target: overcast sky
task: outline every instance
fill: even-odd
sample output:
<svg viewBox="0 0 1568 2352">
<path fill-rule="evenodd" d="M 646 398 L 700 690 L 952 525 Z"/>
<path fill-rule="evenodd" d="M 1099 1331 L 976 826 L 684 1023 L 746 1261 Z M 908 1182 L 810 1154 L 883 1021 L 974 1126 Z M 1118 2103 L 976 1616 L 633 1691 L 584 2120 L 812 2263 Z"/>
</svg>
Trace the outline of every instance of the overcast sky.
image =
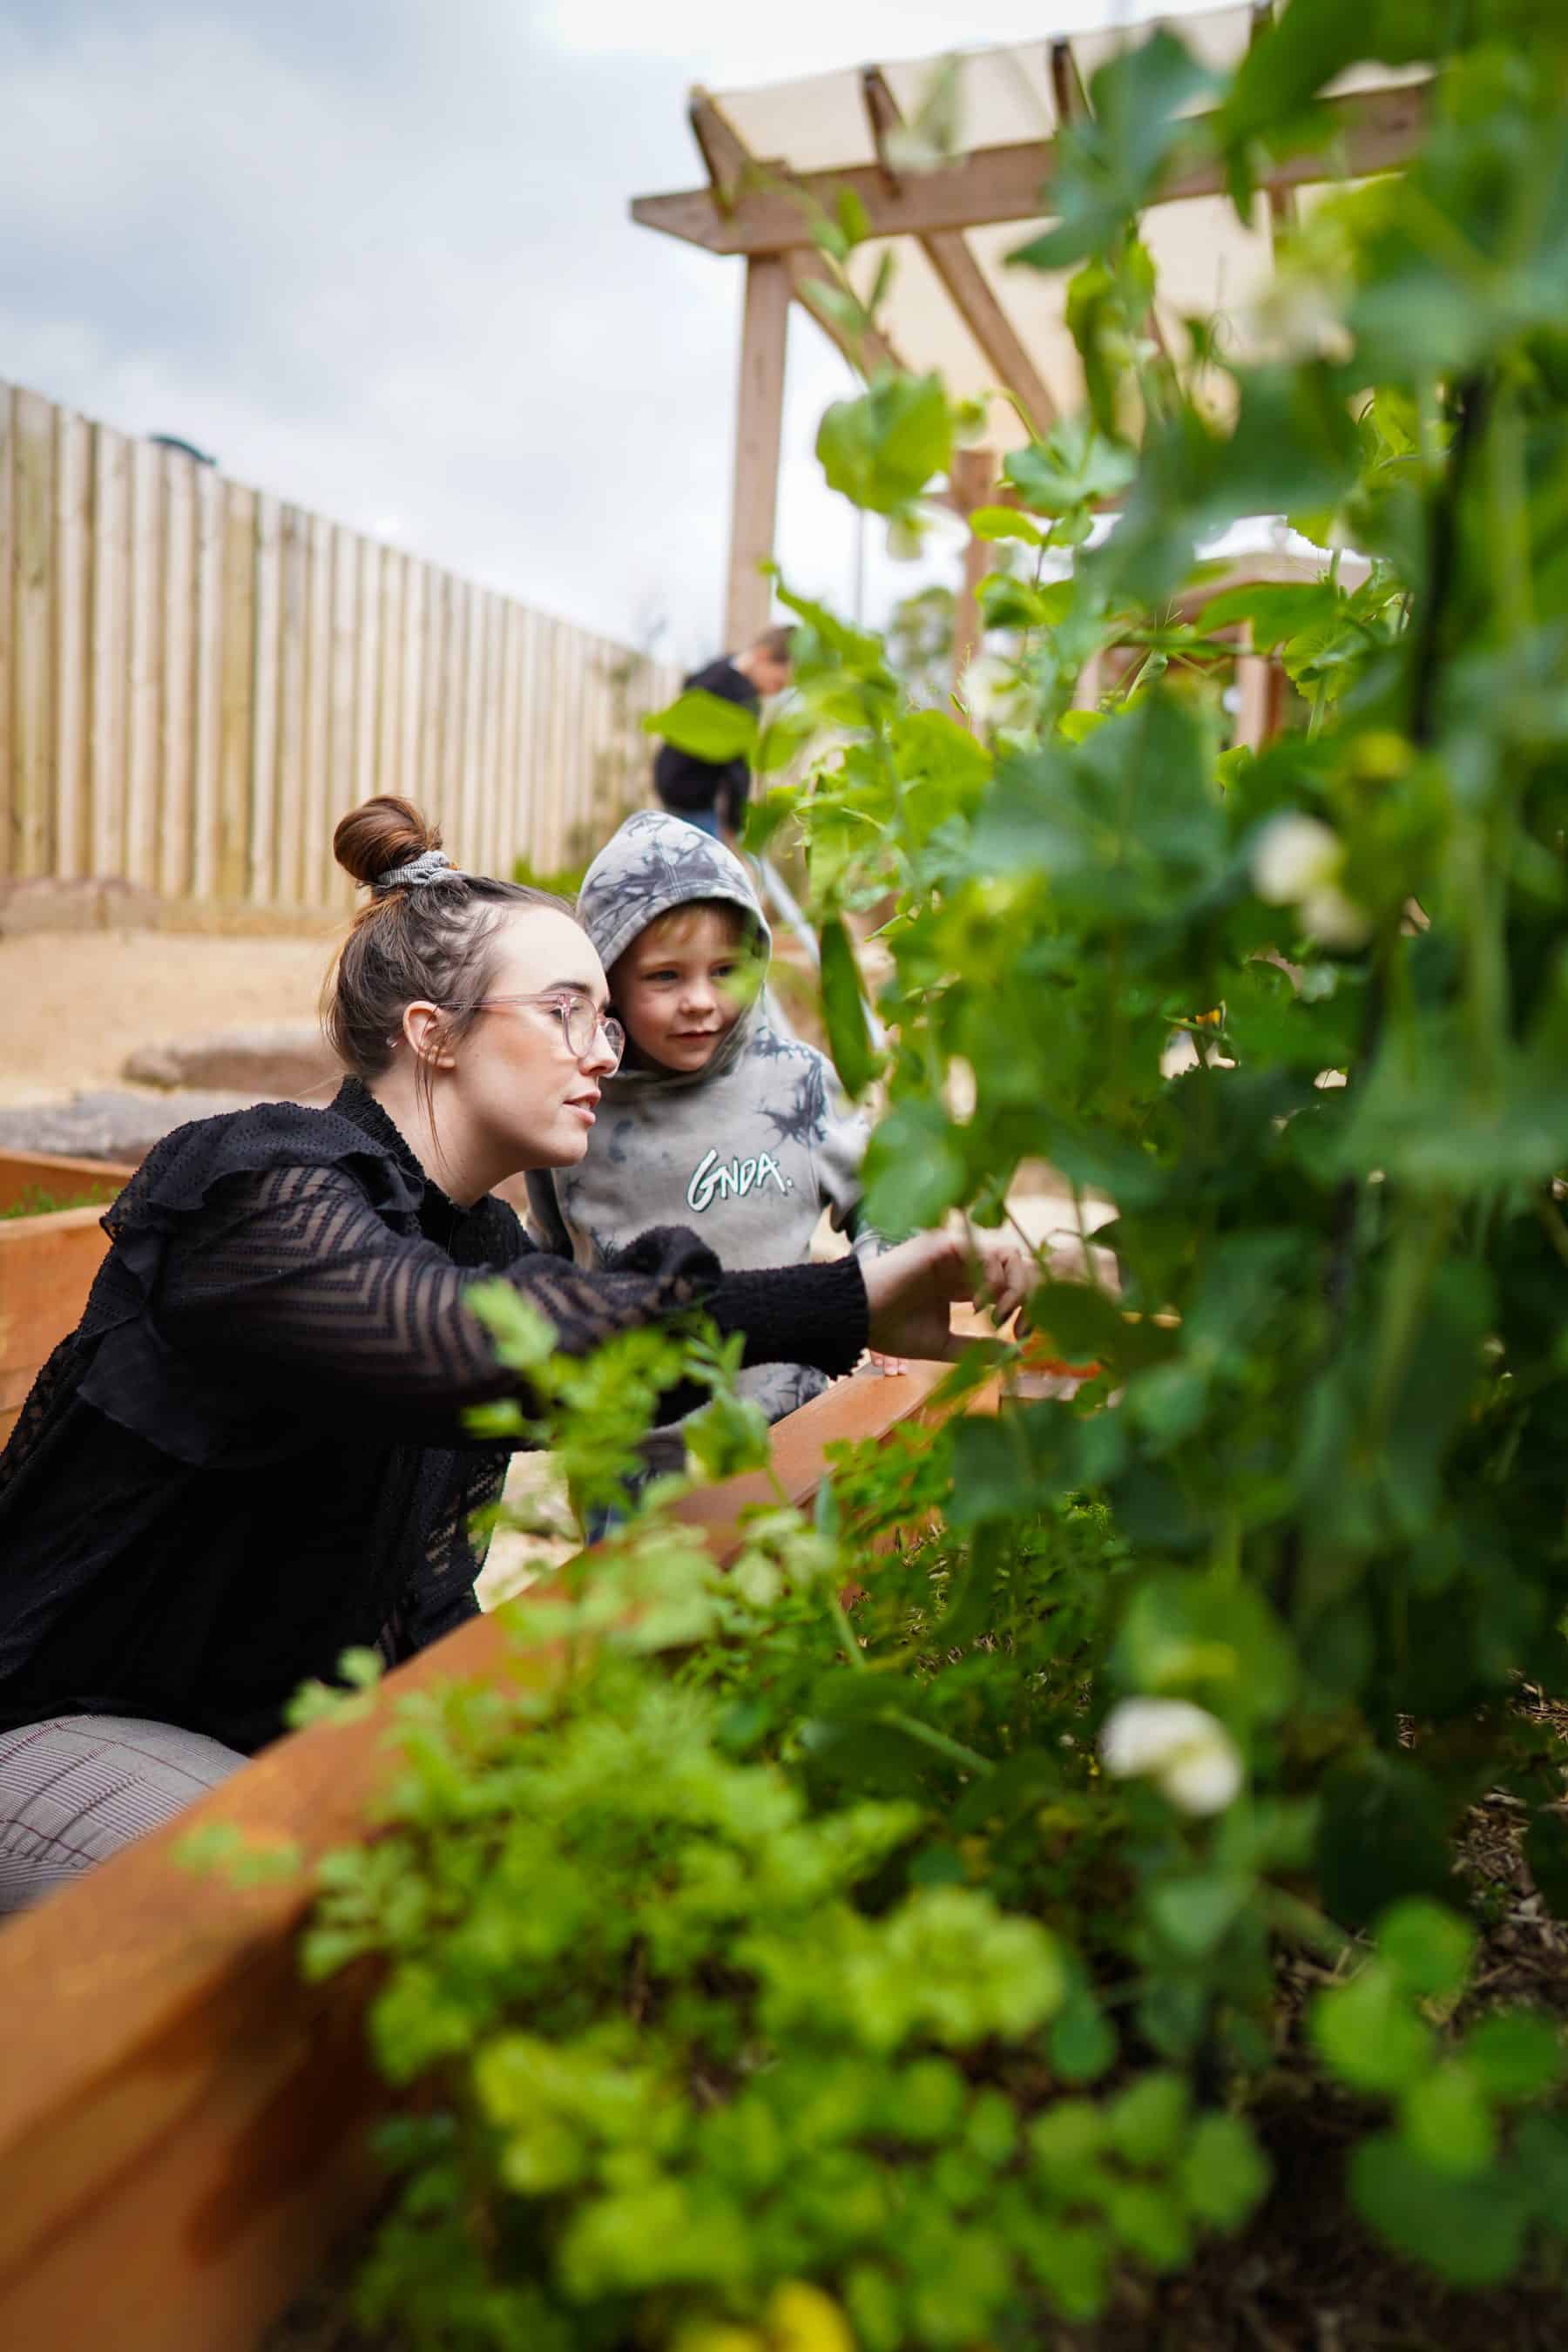
<svg viewBox="0 0 1568 2352">
<path fill-rule="evenodd" d="M 964 44 L 1031 38 L 1149 10 L 1100 0 L 790 0 L 786 6 L 699 0 L 0 0 L 0 373 L 127 431 L 175 433 L 216 454 L 224 470 L 606 633 L 637 637 L 662 621 L 661 652 L 697 659 L 714 648 L 721 622 L 741 267 L 632 226 L 630 198 L 701 178 L 684 114 L 690 82 L 722 88 Z M 848 381 L 844 363 L 799 310 L 793 312 L 779 553 L 792 581 L 848 604 L 854 519 L 822 484 L 811 450 L 817 415 Z M 910 583 L 872 554 L 870 605 Z"/>
</svg>

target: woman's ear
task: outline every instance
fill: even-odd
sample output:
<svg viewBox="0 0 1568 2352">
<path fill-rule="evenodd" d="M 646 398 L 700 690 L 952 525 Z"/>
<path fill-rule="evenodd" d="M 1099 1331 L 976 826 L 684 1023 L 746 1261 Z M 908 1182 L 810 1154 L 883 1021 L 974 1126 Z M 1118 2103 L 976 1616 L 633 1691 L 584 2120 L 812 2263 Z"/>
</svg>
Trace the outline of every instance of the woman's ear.
<svg viewBox="0 0 1568 2352">
<path fill-rule="evenodd" d="M 416 1061 L 437 1068 L 449 1068 L 455 1066 L 455 1055 L 447 1040 L 447 1016 L 440 1007 L 426 1001 L 415 1001 L 404 1007 L 402 1032 Z"/>
</svg>

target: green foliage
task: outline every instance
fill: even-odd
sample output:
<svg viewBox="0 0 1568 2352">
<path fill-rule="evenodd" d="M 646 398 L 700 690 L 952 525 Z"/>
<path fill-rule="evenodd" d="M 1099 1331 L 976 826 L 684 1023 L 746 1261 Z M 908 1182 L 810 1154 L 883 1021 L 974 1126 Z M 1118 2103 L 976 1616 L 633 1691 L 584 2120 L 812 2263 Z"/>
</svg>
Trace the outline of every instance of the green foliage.
<svg viewBox="0 0 1568 2352">
<path fill-rule="evenodd" d="M 542 890 L 574 903 L 578 894 L 586 870 L 586 863 L 551 870 L 536 868 L 525 856 L 513 860 L 510 878 L 519 884 Z"/>
<path fill-rule="evenodd" d="M 75 1191 L 68 1194 L 55 1194 L 37 1183 L 26 1186 L 15 1201 L 0 1208 L 0 1221 L 16 1220 L 91 1206 L 107 1205 L 116 1198 L 121 1187 L 117 1181 Z"/>
<path fill-rule="evenodd" d="M 835 404 L 825 413 L 816 448 L 830 486 L 873 511 L 892 515 L 905 513 L 931 480 L 950 464 L 953 430 L 948 401 L 939 377 L 910 378 L 886 369 L 877 375 L 865 395 Z"/>
<path fill-rule="evenodd" d="M 664 709 L 647 714 L 640 722 L 645 731 L 660 737 L 679 751 L 717 764 L 741 757 L 750 759 L 758 742 L 759 726 L 755 712 L 744 706 L 699 688 L 687 689 Z"/>
<path fill-rule="evenodd" d="M 959 722 L 906 692 L 904 650 L 792 593 L 799 708 L 817 743 L 802 782 L 768 794 L 752 839 L 799 829 L 832 1050 L 851 1091 L 885 1085 L 867 1170 L 870 1216 L 890 1233 L 956 1212 L 994 1225 L 1022 1170 L 1046 1161 L 1076 1202 L 1107 1203 L 1121 1285 L 1046 1277 L 1031 1309 L 1034 1348 L 1098 1368 L 1078 1389 L 840 1453 L 811 1519 L 770 1501 L 723 1579 L 658 1507 L 528 1612 L 574 1662 L 564 1686 L 426 1698 L 405 1712 L 405 1767 L 384 1839 L 328 1866 L 312 1965 L 380 1956 L 379 2056 L 421 2099 L 387 2144 L 405 2184 L 369 2291 L 418 2345 L 669 2346 L 684 2352 L 1014 2344 L 1103 2310 L 1119 2270 L 1179 2268 L 1207 2231 L 1242 2227 L 1269 2178 L 1250 2122 L 1285 2041 L 1361 2119 L 1347 2180 L 1355 2209 L 1391 2245 L 1464 2285 L 1497 2281 L 1565 2231 L 1568 2168 L 1563 2037 L 1547 2017 L 1484 2008 L 1453 1860 L 1468 1806 L 1505 1786 L 1542 1905 L 1568 1917 L 1562 1747 L 1527 1692 L 1568 1696 L 1562 1468 L 1568 1434 L 1567 698 L 1568 27 L 1509 5 L 1298 0 L 1215 91 L 1172 30 L 1131 47 L 1095 79 L 1093 119 L 1063 135 L 1048 231 L 1019 265 L 1064 268 L 1089 404 L 1007 461 L 1017 506 L 985 518 L 1025 559 L 981 592 L 998 638 Z M 1215 155 L 1244 205 L 1268 155 L 1331 139 L 1323 86 L 1364 58 L 1440 61 L 1426 146 L 1409 172 L 1326 200 L 1284 247 L 1258 363 L 1234 361 L 1202 320 L 1169 352 L 1148 331 L 1155 274 L 1137 218 L 1186 160 Z M 531 1399 L 490 1424 L 559 1447 L 581 1498 L 616 1499 L 659 1392 L 692 1375 L 714 1400 L 689 1451 L 714 1475 L 759 1461 L 762 1433 L 726 1393 L 733 1355 L 688 1336 L 637 1335 L 568 1366 L 507 1292 L 486 1306 Z M 827 479 L 870 511 L 907 519 L 969 425 L 935 380 L 881 374 L 823 422 Z M 1226 747 L 1225 628 L 1279 651 L 1306 720 L 1257 754 Z M 1224 586 L 1200 560 L 1210 535 L 1252 513 L 1285 514 L 1324 552 L 1321 578 Z M 885 961 L 876 1055 L 849 917 L 876 908 Z M 1296 2031 L 1279 1972 L 1298 1948 L 1334 1969 Z M 1071 708 L 1083 666 L 1113 648 L 1133 663 L 1092 712 Z M 994 1342 L 955 1375 L 955 1395 L 1017 1356 Z M 861 240 L 849 211 L 824 236 L 836 265 Z"/>
<path fill-rule="evenodd" d="M 552 1699 L 451 1692 L 403 1703 L 405 1766 L 388 1832 L 372 1846 L 329 1858 L 304 1964 L 317 1977 L 374 1952 L 383 1964 L 371 2024 L 376 2059 L 394 2084 L 423 2084 L 418 2116 L 386 2127 L 383 2153 L 406 2184 L 361 2291 L 369 2317 L 397 2320 L 413 2344 L 510 2345 L 521 2311 L 544 2341 L 595 2340 L 637 2311 L 657 2342 L 687 2343 L 694 2327 L 757 2327 L 784 2290 L 811 2281 L 816 2325 L 891 2346 L 960 2345 L 1023 2322 L 1038 2302 L 1079 2318 L 1101 2308 L 1117 2259 L 1163 2269 L 1184 2259 L 1198 2232 L 1238 2226 L 1267 2188 L 1267 2168 L 1244 2123 L 1216 2109 L 1195 2115 L 1182 2075 L 1155 2071 L 1096 2104 L 1058 2086 L 1038 2058 L 1040 2031 L 1062 2012 L 1076 1964 L 1037 1917 L 931 1868 L 930 1797 L 843 1794 L 824 1809 L 779 1761 L 740 1759 L 725 1669 L 793 1636 L 821 1680 L 815 1617 L 772 1609 L 670 1680 L 605 1647 Z M 952 1771 L 939 1748 L 921 1750 L 940 1780 Z"/>
</svg>

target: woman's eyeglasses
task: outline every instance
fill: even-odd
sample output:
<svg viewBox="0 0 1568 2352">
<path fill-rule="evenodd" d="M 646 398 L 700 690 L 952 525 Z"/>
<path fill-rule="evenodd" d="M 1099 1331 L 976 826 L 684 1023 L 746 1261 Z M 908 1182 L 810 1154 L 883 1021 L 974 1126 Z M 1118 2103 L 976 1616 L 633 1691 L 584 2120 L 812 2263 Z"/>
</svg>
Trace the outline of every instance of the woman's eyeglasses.
<svg viewBox="0 0 1568 2352">
<path fill-rule="evenodd" d="M 567 993 L 500 996 L 447 1007 L 450 1011 L 488 1009 L 516 1005 L 552 1010 L 559 1015 L 567 1049 L 575 1060 L 588 1058 L 598 1037 L 603 1036 L 605 1047 L 618 1067 L 624 1054 L 626 1040 L 623 1025 L 612 1016 L 601 1016 L 588 998 Z"/>
</svg>

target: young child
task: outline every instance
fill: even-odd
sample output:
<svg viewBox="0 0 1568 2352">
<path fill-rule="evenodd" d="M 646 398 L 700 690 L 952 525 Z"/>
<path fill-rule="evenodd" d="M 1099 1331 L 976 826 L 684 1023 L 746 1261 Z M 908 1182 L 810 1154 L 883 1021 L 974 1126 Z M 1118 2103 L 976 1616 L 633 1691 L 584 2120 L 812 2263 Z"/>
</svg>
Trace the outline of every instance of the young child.
<svg viewBox="0 0 1568 2352">
<path fill-rule="evenodd" d="M 686 1225 L 710 1244 L 731 1271 L 803 1263 L 825 1206 L 836 1225 L 856 1232 L 866 1123 L 844 1106 L 830 1062 L 789 1033 L 771 1005 L 764 984 L 772 941 L 768 923 L 741 861 L 720 843 L 670 814 L 640 812 L 628 819 L 589 866 L 578 902 L 578 915 L 601 958 L 627 1043 L 622 1068 L 605 1079 L 586 1154 L 578 1165 L 530 1174 L 529 1224 L 542 1244 L 593 1268 L 654 1225 Z M 773 1364 L 744 1371 L 739 1386 L 775 1421 L 822 1391 L 826 1377 L 805 1366 Z M 861 1254 L 881 1245 L 868 1227 L 858 1238 Z"/>
</svg>

